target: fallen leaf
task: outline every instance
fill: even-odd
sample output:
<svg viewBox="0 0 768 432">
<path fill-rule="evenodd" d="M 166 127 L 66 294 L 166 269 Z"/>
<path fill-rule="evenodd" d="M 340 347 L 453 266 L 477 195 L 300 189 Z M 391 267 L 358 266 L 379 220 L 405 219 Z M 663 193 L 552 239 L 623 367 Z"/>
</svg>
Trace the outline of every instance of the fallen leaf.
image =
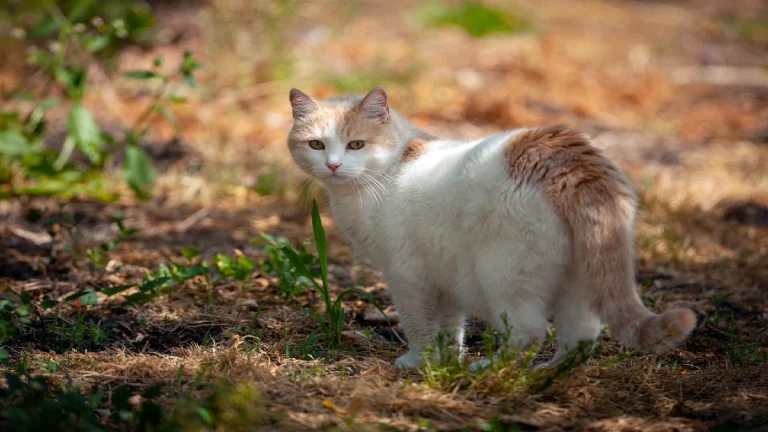
<svg viewBox="0 0 768 432">
<path fill-rule="evenodd" d="M 345 415 L 347 414 L 346 410 L 341 409 L 335 406 L 330 400 L 326 399 L 324 399 L 322 403 L 325 407 L 329 408 L 337 414 L 341 415 Z"/>
</svg>

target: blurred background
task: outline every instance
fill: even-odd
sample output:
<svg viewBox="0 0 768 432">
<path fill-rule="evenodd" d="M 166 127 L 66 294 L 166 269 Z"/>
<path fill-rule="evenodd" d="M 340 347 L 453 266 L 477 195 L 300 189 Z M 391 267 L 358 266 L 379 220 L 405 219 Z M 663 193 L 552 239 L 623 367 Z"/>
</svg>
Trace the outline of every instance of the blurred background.
<svg viewBox="0 0 768 432">
<path fill-rule="evenodd" d="M 312 0 L 0 0 L 0 357 L 30 358 L 27 365 L 52 377 L 75 376 L 78 383 L 166 380 L 187 383 L 210 351 L 177 351 L 189 344 L 256 334 L 238 330 L 259 319 L 260 349 L 273 361 L 303 370 L 315 324 L 295 307 L 313 307 L 318 297 L 292 275 L 280 247 L 301 242 L 312 234 L 308 216 L 313 197 L 324 211 L 322 192 L 294 167 L 284 142 L 292 121 L 287 91 L 294 86 L 315 97 L 366 92 L 378 84 L 387 90 L 392 107 L 430 134 L 465 139 L 519 126 L 566 123 L 591 135 L 633 180 L 640 197 L 637 246 L 638 280 L 649 308 L 692 307 L 701 315 L 728 317 L 701 331 L 680 358 L 681 370 L 701 373 L 654 381 L 658 386 L 690 386 L 703 405 L 738 399 L 743 383 L 703 388 L 725 376 L 730 367 L 706 366 L 720 345 L 735 363 L 748 364 L 766 340 L 768 257 L 768 3 L 764 0 Z M 385 307 L 389 305 L 380 274 L 358 261 L 337 235 L 330 218 L 322 217 L 329 234 L 330 282 L 333 293 L 359 284 Z M 95 328 L 109 328 L 109 337 L 85 336 L 76 343 L 62 335 L 84 312 Z M 358 371 L 395 358 L 399 347 L 377 347 L 356 356 Z M 263 372 L 268 364 L 247 376 L 301 399 L 310 394 Z M 328 413 L 328 406 L 309 399 L 294 420 L 305 427 Z M 75 345 L 92 352 L 55 372 L 48 362 Z M 141 309 L 121 305 L 111 296 L 141 282 Z M 569 403 L 587 413 L 614 405 L 579 402 L 577 394 Z M 343 302 L 349 317 L 371 305 L 358 298 Z M 113 345 L 123 347 L 122 361 L 134 366 L 115 372 Z M 621 373 L 659 368 L 643 358 Z M 597 401 L 605 387 L 582 384 L 577 385 Z M 323 391 L 353 392 L 340 378 Z M 494 403 L 464 402 L 485 416 Z M 267 406 L 289 405 L 288 398 L 271 395 Z M 239 350 L 230 360 L 246 370 Z M 765 395 L 744 404 L 756 410 Z M 384 411 L 407 409 L 388 401 Z M 250 239 L 264 234 L 269 238 L 254 246 Z M 85 372 L 95 368 L 105 375 L 94 378 Z M 561 421 L 576 417 L 563 407 Z M 38 310 L 39 323 L 25 318 Z M 637 400 L 624 405 L 646 409 Z M 749 381 L 757 386 L 764 374 Z"/>
<path fill-rule="evenodd" d="M 679 162 L 681 153 L 701 152 L 714 146 L 731 151 L 746 141 L 757 147 L 766 141 L 768 24 L 765 1 L 585 1 L 576 6 L 567 1 L 311 1 L 293 0 L 267 1 L 4 0 L 0 12 L 0 83 L 3 113 L 0 176 L 2 194 L 82 194 L 116 198 L 124 182 L 112 175 L 127 163 L 133 190 L 176 202 L 222 200 L 296 199 L 298 177 L 287 157 L 283 142 L 291 121 L 286 92 L 292 85 L 320 98 L 339 93 L 362 92 L 381 84 L 389 92 L 393 107 L 433 133 L 464 138 L 516 126 L 565 122 L 597 136 L 605 147 L 614 146 L 626 162 Z M 709 207 L 737 186 L 717 181 L 708 172 L 701 204 Z M 81 124 L 67 120 L 73 103 L 82 107 Z M 754 188 L 766 182 L 757 176 L 748 182 Z M 125 162 L 123 152 L 130 147 L 134 160 Z"/>
</svg>

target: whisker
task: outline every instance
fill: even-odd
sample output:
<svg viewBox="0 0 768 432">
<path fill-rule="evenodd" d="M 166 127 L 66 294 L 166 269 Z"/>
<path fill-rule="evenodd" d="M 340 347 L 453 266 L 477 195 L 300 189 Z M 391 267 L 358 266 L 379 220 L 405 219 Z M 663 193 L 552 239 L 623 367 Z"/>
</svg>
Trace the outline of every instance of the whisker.
<svg viewBox="0 0 768 432">
<path fill-rule="evenodd" d="M 355 186 L 358 192 L 360 203 L 360 208 L 361 216 L 363 213 L 363 202 L 362 195 L 358 186 L 357 180 L 354 178 L 352 178 L 353 183 Z"/>
<path fill-rule="evenodd" d="M 374 174 L 376 174 L 387 180 L 391 182 L 395 182 L 395 178 L 392 175 L 379 171 L 371 169 L 368 169 L 368 171 Z"/>
<path fill-rule="evenodd" d="M 378 188 L 380 191 L 382 195 L 387 195 L 387 188 L 380 182 L 372 176 L 362 171 L 361 175 L 368 179 L 372 182 L 371 184 L 372 188 Z M 382 198 L 381 196 L 382 200 L 383 202 L 383 196 Z"/>
<path fill-rule="evenodd" d="M 379 196 L 377 192 L 373 189 L 371 185 L 367 183 L 363 183 L 364 188 L 366 188 L 371 194 L 371 195 L 377 203 L 378 206 L 381 211 L 381 207 L 382 209 L 381 201 L 379 200 Z"/>
</svg>

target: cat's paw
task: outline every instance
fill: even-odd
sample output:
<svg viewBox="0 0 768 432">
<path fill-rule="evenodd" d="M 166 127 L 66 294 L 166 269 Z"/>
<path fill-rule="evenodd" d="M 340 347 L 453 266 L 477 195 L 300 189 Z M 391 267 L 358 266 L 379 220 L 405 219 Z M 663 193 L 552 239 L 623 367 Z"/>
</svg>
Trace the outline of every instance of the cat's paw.
<svg viewBox="0 0 768 432">
<path fill-rule="evenodd" d="M 472 362 L 469 366 L 469 370 L 472 372 L 477 372 L 482 370 L 485 369 L 491 365 L 491 360 L 486 358 L 482 358 L 484 359 L 479 359 Z"/>
<path fill-rule="evenodd" d="M 422 357 L 419 353 L 415 353 L 411 351 L 403 355 L 395 360 L 394 365 L 399 368 L 412 368 L 419 367 L 422 361 Z"/>
</svg>

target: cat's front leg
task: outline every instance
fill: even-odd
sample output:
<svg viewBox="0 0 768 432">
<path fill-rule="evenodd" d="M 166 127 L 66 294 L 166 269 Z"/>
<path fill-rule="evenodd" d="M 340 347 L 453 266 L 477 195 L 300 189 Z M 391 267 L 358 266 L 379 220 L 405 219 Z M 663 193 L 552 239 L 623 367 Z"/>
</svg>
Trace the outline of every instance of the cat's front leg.
<svg viewBox="0 0 768 432">
<path fill-rule="evenodd" d="M 397 359 L 394 363 L 398 368 L 419 367 L 423 360 L 423 353 L 426 345 L 434 343 L 439 327 L 439 321 L 436 315 L 436 301 L 434 294 L 424 282 L 419 282 L 414 279 L 408 279 L 396 276 L 388 278 L 388 286 L 396 309 L 397 309 L 401 327 L 405 331 L 408 342 L 408 352 Z"/>
</svg>

